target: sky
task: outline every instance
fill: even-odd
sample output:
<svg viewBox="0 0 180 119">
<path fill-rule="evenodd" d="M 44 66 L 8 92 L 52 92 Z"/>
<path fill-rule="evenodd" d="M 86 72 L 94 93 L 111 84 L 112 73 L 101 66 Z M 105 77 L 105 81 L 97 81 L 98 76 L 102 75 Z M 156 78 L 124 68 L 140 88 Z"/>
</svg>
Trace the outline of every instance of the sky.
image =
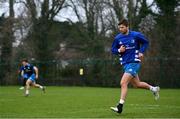
<svg viewBox="0 0 180 119">
<path fill-rule="evenodd" d="M 70 8 L 66 9 L 62 9 L 56 17 L 55 19 L 59 21 L 65 21 L 66 19 L 67 18 L 68 18 L 74 21 L 77 21 L 77 18 L 74 13 L 72 9 Z M 9 4 L 7 3 L 0 3 L 0 17 L 4 12 L 5 14 L 5 16 L 9 16 L 8 9 L 9 11 Z M 14 7 L 15 13 L 15 17 L 16 17 L 22 13 L 24 9 L 23 10 L 23 5 L 21 4 L 15 4 Z"/>
<path fill-rule="evenodd" d="M 69 7 L 65 9 L 62 9 L 54 19 L 54 20 L 59 21 L 67 21 L 67 19 L 69 19 L 74 22 L 77 22 L 78 20 L 72 8 Z M 8 2 L 4 3 L 0 3 L 0 17 L 4 12 L 5 14 L 5 16 L 9 16 L 9 6 Z M 15 13 L 15 17 L 16 17 L 20 15 L 25 11 L 24 6 L 25 5 L 18 3 L 20 4 L 15 4 L 14 7 Z M 16 42 L 13 43 L 13 46 L 18 46 L 20 42 L 21 37 L 22 37 L 18 31 L 17 30 L 15 34 L 16 36 L 16 40 L 17 38 Z M 148 4 L 150 4 L 154 1 L 152 0 L 147 0 Z M 82 14 L 83 16 L 83 12 L 81 12 Z"/>
<path fill-rule="evenodd" d="M 66 21 L 67 19 L 67 18 L 72 20 L 74 22 L 78 21 L 77 17 L 76 17 L 74 12 L 73 12 L 72 8 L 65 8 L 67 9 L 62 9 L 59 13 L 55 18 L 55 20 L 60 21 Z M 0 17 L 4 12 L 7 17 L 9 15 L 8 11 L 9 7 L 9 4 L 7 3 L 0 3 Z M 16 17 L 22 13 L 24 9 L 23 10 L 22 4 L 15 4 L 14 7 L 15 13 L 15 17 Z M 153 1 L 154 0 L 147 0 L 148 4 L 151 4 Z"/>
</svg>

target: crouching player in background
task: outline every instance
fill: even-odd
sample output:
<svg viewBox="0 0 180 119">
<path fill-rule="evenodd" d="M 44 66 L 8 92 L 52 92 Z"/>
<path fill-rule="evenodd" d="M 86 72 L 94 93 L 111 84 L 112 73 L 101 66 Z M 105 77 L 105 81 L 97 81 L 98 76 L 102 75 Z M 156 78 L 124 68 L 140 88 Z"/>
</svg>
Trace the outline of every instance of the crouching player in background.
<svg viewBox="0 0 180 119">
<path fill-rule="evenodd" d="M 29 96 L 30 85 L 31 86 L 33 86 L 39 88 L 44 92 L 45 92 L 45 88 L 42 86 L 38 84 L 36 84 L 35 80 L 38 79 L 38 68 L 30 64 L 29 64 L 27 59 L 23 59 L 22 61 L 22 65 L 23 65 L 21 69 L 22 70 L 21 72 L 21 76 L 25 79 L 27 79 L 26 83 L 25 96 Z"/>
</svg>

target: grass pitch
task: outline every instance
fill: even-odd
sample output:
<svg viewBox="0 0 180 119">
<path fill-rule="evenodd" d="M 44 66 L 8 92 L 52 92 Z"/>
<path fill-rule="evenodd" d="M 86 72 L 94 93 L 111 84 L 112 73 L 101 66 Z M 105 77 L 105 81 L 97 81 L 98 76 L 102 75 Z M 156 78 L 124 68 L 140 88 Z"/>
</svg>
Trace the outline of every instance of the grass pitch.
<svg viewBox="0 0 180 119">
<path fill-rule="evenodd" d="M 180 89 L 161 89 L 160 95 L 160 99 L 157 101 L 155 101 L 151 92 L 146 90 L 138 89 L 129 89 L 128 96 L 125 104 L 124 109 L 122 114 L 117 114 L 111 111 L 110 108 L 111 106 L 115 106 L 119 99 L 120 89 L 118 88 L 102 88 L 80 87 L 47 87 L 46 93 L 44 95 L 39 89 L 31 88 L 29 97 L 23 97 L 23 91 L 18 89 L 20 87 L 0 87 L 0 118 L 180 118 Z"/>
</svg>

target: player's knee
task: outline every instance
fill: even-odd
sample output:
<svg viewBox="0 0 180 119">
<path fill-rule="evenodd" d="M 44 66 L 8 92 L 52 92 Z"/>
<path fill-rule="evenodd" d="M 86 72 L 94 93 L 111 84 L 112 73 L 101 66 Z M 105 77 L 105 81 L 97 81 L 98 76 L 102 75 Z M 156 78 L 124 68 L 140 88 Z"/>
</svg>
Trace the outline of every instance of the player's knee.
<svg viewBox="0 0 180 119">
<path fill-rule="evenodd" d="M 120 84 L 121 86 L 121 88 L 126 87 L 127 87 L 128 84 L 127 83 L 122 81 Z"/>
<path fill-rule="evenodd" d="M 29 83 L 27 82 L 26 81 L 26 85 L 29 86 Z"/>
<path fill-rule="evenodd" d="M 28 81 L 26 81 L 26 85 L 29 86 L 30 84 L 30 82 Z"/>
</svg>

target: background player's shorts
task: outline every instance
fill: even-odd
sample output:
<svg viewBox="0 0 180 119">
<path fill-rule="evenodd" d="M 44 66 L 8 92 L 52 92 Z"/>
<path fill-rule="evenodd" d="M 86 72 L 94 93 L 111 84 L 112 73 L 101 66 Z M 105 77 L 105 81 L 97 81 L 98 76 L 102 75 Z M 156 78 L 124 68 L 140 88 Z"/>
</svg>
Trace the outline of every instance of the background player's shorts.
<svg viewBox="0 0 180 119">
<path fill-rule="evenodd" d="M 124 70 L 125 73 L 129 73 L 134 77 L 138 74 L 140 67 L 140 63 L 130 63 L 126 64 L 123 66 Z"/>
<path fill-rule="evenodd" d="M 35 82 L 36 76 L 35 78 L 35 74 L 32 74 L 28 79 L 32 81 L 33 82 Z"/>
<path fill-rule="evenodd" d="M 24 74 L 23 77 L 24 79 L 28 79 L 28 74 Z"/>
</svg>

